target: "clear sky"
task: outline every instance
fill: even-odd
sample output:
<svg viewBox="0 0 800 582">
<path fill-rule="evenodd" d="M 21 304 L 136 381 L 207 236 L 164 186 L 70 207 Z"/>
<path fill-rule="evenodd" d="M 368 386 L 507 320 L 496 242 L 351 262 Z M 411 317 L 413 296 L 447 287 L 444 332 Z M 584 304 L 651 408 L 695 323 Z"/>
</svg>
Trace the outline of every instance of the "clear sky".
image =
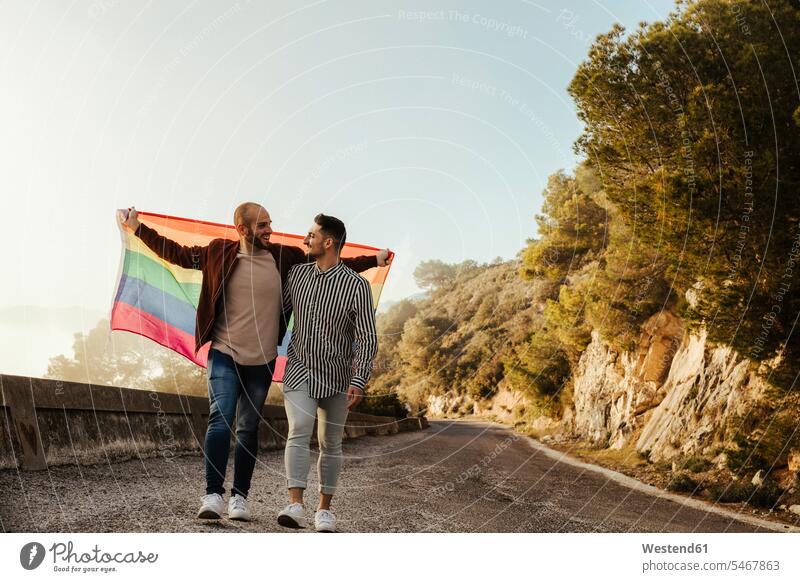
<svg viewBox="0 0 800 582">
<path fill-rule="evenodd" d="M 502 2 L 274 1 L 254 2 L 136 2 L 117 0 L 34 2 L 15 0 L 0 3 L 0 168 L 3 202 L 0 248 L 4 276 L 0 291 L 0 315 L 27 306 L 55 308 L 75 307 L 91 315 L 109 310 L 121 251 L 113 209 L 133 205 L 142 210 L 227 223 L 239 201 L 258 200 L 271 211 L 276 231 L 304 233 L 317 211 L 343 218 L 352 242 L 393 248 L 398 254 L 382 299 L 391 301 L 417 292 L 411 273 L 422 259 L 450 261 L 512 259 L 535 232 L 533 217 L 541 205 L 541 191 L 549 173 L 575 165 L 572 144 L 581 129 L 566 87 L 594 37 L 618 21 L 631 30 L 641 21 L 662 20 L 674 6 L 673 0 L 506 0 Z M 0 372 L 34 373 L 65 338 L 43 338 L 18 314 L 0 322 L 0 346 L 6 357 Z M 32 336 L 21 346 L 17 333 Z"/>
</svg>

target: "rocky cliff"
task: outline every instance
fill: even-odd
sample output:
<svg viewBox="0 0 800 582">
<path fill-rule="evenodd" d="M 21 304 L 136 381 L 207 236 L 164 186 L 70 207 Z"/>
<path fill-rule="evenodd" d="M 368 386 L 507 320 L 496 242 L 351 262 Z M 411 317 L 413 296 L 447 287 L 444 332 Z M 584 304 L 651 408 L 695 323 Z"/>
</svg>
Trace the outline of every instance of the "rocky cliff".
<svg viewBox="0 0 800 582">
<path fill-rule="evenodd" d="M 589 441 L 599 448 L 619 449 L 630 445 L 653 462 L 698 454 L 717 458 L 739 430 L 741 419 L 757 405 L 767 389 L 767 383 L 756 374 L 756 366 L 730 348 L 709 343 L 704 332 L 688 332 L 680 319 L 666 311 L 652 316 L 644 325 L 637 349 L 629 352 L 617 352 L 595 332 L 580 359 L 571 380 L 572 399 L 559 422 L 548 419 L 528 419 L 536 428 Z M 428 415 L 442 417 L 476 414 L 512 423 L 525 416 L 526 402 L 524 395 L 503 383 L 494 397 L 487 401 L 476 401 L 464 395 L 429 396 Z"/>
<path fill-rule="evenodd" d="M 684 330 L 680 320 L 669 313 L 661 313 L 652 317 L 644 327 L 637 351 L 618 353 L 609 348 L 596 333 L 581 358 L 574 377 L 574 414 L 567 429 L 577 436 L 611 448 L 620 448 L 626 444 L 634 444 L 638 451 L 655 461 L 696 454 L 717 456 L 739 430 L 739 423 L 762 399 L 767 388 L 766 382 L 756 374 L 756 367 L 729 347 L 710 344 L 704 332 L 690 333 Z"/>
</svg>

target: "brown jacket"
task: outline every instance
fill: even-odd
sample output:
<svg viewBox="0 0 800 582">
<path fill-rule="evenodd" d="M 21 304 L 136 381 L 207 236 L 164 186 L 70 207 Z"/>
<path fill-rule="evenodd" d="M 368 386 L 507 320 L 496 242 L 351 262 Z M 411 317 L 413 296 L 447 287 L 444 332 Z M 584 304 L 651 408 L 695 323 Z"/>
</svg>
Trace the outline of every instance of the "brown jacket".
<svg viewBox="0 0 800 582">
<path fill-rule="evenodd" d="M 169 262 L 185 268 L 201 270 L 203 274 L 201 290 L 197 309 L 195 333 L 195 353 L 210 340 L 217 313 L 217 304 L 222 288 L 229 279 L 237 263 L 240 242 L 227 239 L 214 239 L 206 246 L 183 246 L 159 234 L 154 230 L 141 223 L 135 233 L 144 243 L 160 257 Z M 280 274 L 282 285 L 286 284 L 289 271 L 295 264 L 309 262 L 308 257 L 300 248 L 277 244 L 269 244 L 269 250 L 274 258 Z M 356 272 L 361 272 L 377 266 L 377 257 L 363 255 L 355 258 L 341 259 L 345 264 Z M 279 314 L 278 345 L 282 342 L 292 311 Z"/>
</svg>

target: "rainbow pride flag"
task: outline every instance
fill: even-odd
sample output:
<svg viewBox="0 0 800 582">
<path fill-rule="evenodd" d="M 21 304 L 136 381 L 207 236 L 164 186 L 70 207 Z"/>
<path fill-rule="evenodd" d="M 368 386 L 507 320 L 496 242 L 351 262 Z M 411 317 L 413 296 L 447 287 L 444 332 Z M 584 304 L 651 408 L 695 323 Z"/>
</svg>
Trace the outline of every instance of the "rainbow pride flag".
<svg viewBox="0 0 800 582">
<path fill-rule="evenodd" d="M 111 329 L 132 332 L 146 337 L 184 356 L 196 364 L 205 367 L 210 343 L 205 344 L 198 353 L 194 353 L 196 312 L 202 281 L 202 271 L 185 269 L 161 259 L 136 236 L 131 229 L 117 220 L 122 238 L 121 264 L 111 316 Z M 148 213 L 139 211 L 137 219 L 162 235 L 184 246 L 204 245 L 217 238 L 239 239 L 233 226 Z M 373 298 L 376 309 L 390 267 L 379 267 L 361 273 L 371 284 Z M 287 350 L 293 325 L 292 321 L 282 344 L 278 350 L 279 354 L 273 381 L 282 382 Z M 302 236 L 275 232 L 271 236 L 272 242 L 305 249 Z M 342 252 L 343 257 L 378 254 L 379 249 L 347 242 Z"/>
</svg>

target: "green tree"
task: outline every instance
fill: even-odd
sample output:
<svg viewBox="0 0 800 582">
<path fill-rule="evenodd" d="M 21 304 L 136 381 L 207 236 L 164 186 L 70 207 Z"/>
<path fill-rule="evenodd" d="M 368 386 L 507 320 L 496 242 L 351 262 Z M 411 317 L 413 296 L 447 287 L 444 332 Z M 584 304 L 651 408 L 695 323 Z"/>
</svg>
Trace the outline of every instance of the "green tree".
<svg viewBox="0 0 800 582">
<path fill-rule="evenodd" d="M 606 239 L 607 219 L 605 210 L 593 200 L 592 193 L 583 190 L 576 179 L 558 171 L 548 179 L 548 184 L 543 193 L 544 200 L 541 213 L 536 218 L 541 239 L 530 241 L 523 254 L 521 273 L 524 278 L 531 279 L 542 276 L 560 282 L 570 273 L 578 270 L 588 262 L 596 259 L 607 243 Z"/>
<path fill-rule="evenodd" d="M 476 273 L 481 269 L 476 261 L 472 260 L 466 260 L 461 263 L 455 264 L 450 264 L 437 260 L 422 261 L 415 270 L 413 276 L 418 286 L 425 289 L 434 290 L 439 289 L 449 284 L 454 283 L 457 278 Z"/>
<path fill-rule="evenodd" d="M 52 357 L 45 377 L 83 383 L 197 395 L 206 395 L 205 370 L 182 357 L 140 336 L 122 332 L 111 333 L 108 320 L 103 319 L 87 333 L 74 333 L 73 353 L 71 357 L 60 355 Z"/>
<path fill-rule="evenodd" d="M 417 285 L 424 289 L 435 289 L 453 281 L 457 274 L 457 266 L 437 260 L 428 260 L 420 263 L 416 268 L 413 275 Z"/>
<path fill-rule="evenodd" d="M 639 338 L 642 324 L 653 314 L 666 308 L 674 308 L 676 297 L 665 278 L 666 262 L 653 248 L 638 239 L 619 216 L 614 207 L 609 206 L 610 217 L 609 243 L 605 253 L 591 274 L 586 277 L 582 295 L 586 297 L 585 321 L 590 328 L 598 331 L 603 339 L 619 350 L 632 350 Z"/>
<path fill-rule="evenodd" d="M 404 326 L 407 321 L 416 315 L 418 308 L 417 302 L 405 299 L 394 304 L 384 313 L 377 315 L 377 328 L 379 339 L 379 350 L 373 365 L 373 372 L 370 383 L 369 392 L 369 402 L 363 410 L 378 414 L 377 411 L 395 407 L 395 415 L 400 414 L 400 388 L 408 379 L 408 371 L 399 353 L 398 346 L 402 337 Z"/>
<path fill-rule="evenodd" d="M 504 361 L 504 372 L 514 388 L 530 394 L 534 399 L 552 409 L 558 404 L 560 392 L 571 375 L 571 364 L 568 356 L 561 343 L 548 328 L 544 318 L 540 318 L 533 327 L 527 341 L 516 346 L 513 351 Z"/>
<path fill-rule="evenodd" d="M 785 349 L 781 379 L 793 378 L 800 351 L 797 333 L 784 344 L 800 307 L 797 278 L 786 274 L 797 252 L 800 166 L 797 162 L 800 135 L 793 114 L 799 109 L 795 59 L 800 50 L 800 26 L 798 7 L 787 0 L 764 3 L 747 0 L 701 0 L 682 3 L 666 21 L 643 26 L 627 37 L 619 25 L 597 40 L 569 86 L 585 129 L 576 146 L 602 172 L 604 193 L 620 212 L 629 231 L 666 263 L 666 277 L 681 295 L 692 288 L 700 293 L 684 314 L 692 321 L 706 325 L 710 339 L 732 345 L 745 355 L 763 360 Z"/>
</svg>

